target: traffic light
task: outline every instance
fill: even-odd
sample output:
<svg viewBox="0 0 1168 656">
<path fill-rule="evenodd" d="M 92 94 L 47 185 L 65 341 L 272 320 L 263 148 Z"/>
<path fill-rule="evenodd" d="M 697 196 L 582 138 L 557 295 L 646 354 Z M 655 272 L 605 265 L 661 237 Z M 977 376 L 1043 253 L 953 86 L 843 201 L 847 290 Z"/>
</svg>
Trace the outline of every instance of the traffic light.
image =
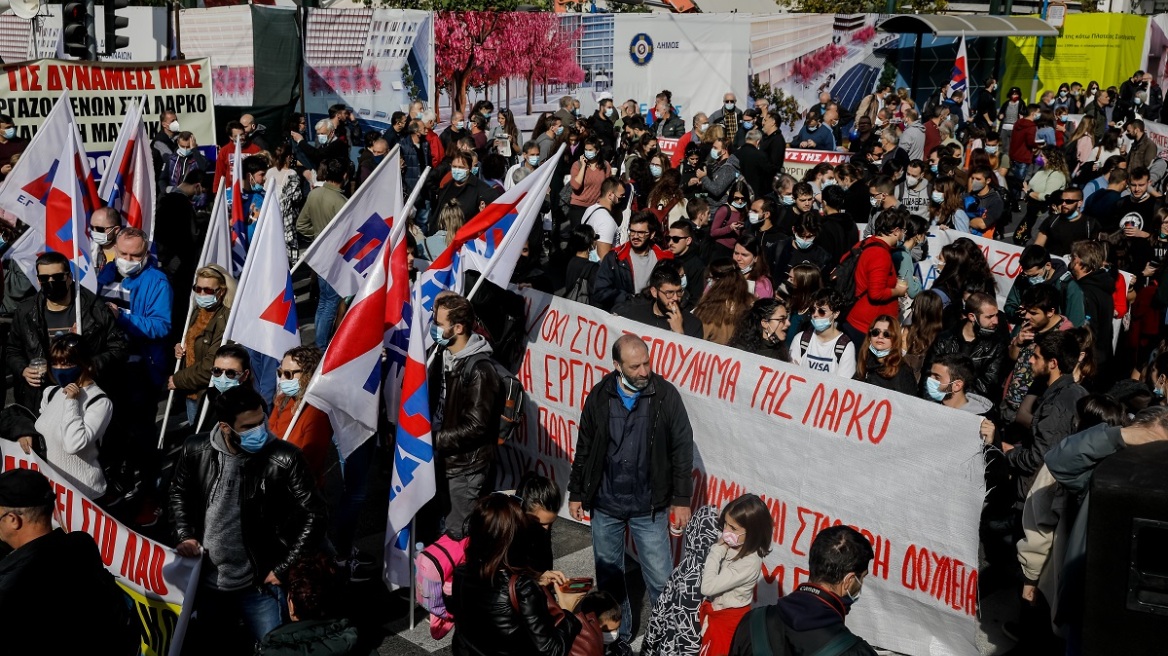
<svg viewBox="0 0 1168 656">
<path fill-rule="evenodd" d="M 93 37 L 94 5 L 92 0 L 80 2 L 67 2 L 63 8 L 62 34 L 66 53 L 83 60 L 96 60 L 96 44 Z"/>
<path fill-rule="evenodd" d="M 104 9 L 105 55 L 111 55 L 120 49 L 128 47 L 130 37 L 118 35 L 118 31 L 129 26 L 128 18 L 116 15 L 117 10 L 129 6 L 129 0 L 105 0 Z"/>
</svg>

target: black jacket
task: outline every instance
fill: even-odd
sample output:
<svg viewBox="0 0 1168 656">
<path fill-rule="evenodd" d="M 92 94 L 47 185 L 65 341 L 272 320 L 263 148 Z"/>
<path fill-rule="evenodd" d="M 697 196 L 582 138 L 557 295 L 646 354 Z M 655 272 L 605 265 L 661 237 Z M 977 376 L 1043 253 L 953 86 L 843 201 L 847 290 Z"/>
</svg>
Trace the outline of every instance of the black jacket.
<svg viewBox="0 0 1168 656">
<path fill-rule="evenodd" d="M 326 524 L 326 506 L 315 486 L 315 479 L 300 449 L 282 439 L 271 439 L 260 451 L 247 457 L 243 466 L 241 531 L 244 545 L 259 585 L 270 571 L 283 581 L 288 568 L 301 556 L 309 555 L 323 543 Z M 207 504 L 221 472 L 220 455 L 212 443 L 210 433 L 201 433 L 186 439 L 176 464 L 170 494 L 171 521 L 178 543 L 191 538 L 202 542 L 205 530 L 204 522 Z"/>
<path fill-rule="evenodd" d="M 609 312 L 616 306 L 633 299 L 636 293 L 630 253 L 632 246 L 627 242 L 610 251 L 601 261 L 595 277 L 591 295 L 591 304 Z M 664 259 L 671 259 L 673 254 L 654 245 L 652 248 L 659 262 Z"/>
<path fill-rule="evenodd" d="M 307 653 L 316 656 L 357 656 L 358 629 L 350 625 L 348 619 L 326 620 L 298 621 L 284 624 L 266 635 L 256 649 L 256 656 L 300 656 Z"/>
<path fill-rule="evenodd" d="M 1113 296 L 1116 285 L 1115 275 L 1107 270 L 1101 269 L 1090 273 L 1076 281 L 1083 293 L 1084 311 L 1089 325 L 1094 335 L 1095 345 L 1095 361 L 1097 366 L 1110 360 L 1112 353 L 1114 302 Z"/>
<path fill-rule="evenodd" d="M 772 182 L 776 169 L 765 153 L 752 144 L 746 144 L 734 152 L 739 161 L 739 170 L 742 177 L 751 188 L 754 197 L 764 196 L 772 191 Z"/>
<path fill-rule="evenodd" d="M 550 613 L 546 595 L 530 576 L 514 575 L 514 603 L 511 597 L 511 573 L 501 568 L 488 583 L 468 571 L 468 565 L 461 565 L 454 570 L 451 596 L 447 598 L 447 607 L 456 618 L 452 649 L 455 656 L 523 656 L 532 655 L 567 656 L 581 628 L 580 620 L 566 612 L 557 625 Z"/>
<path fill-rule="evenodd" d="M 969 390 L 987 398 L 996 404 L 1003 396 L 1003 376 L 1009 371 L 1006 367 L 1008 336 L 1001 329 L 991 337 L 975 336 L 974 342 L 966 342 L 963 335 L 964 323 L 960 323 L 953 330 L 942 333 L 928 353 L 922 371 L 930 371 L 932 363 L 944 355 L 961 354 L 967 355 L 973 360 L 975 379 L 969 383 Z"/>
<path fill-rule="evenodd" d="M 777 129 L 771 135 L 764 135 L 759 147 L 768 160 L 775 171 L 781 171 L 783 167 L 787 145 L 785 138 L 782 133 L 781 129 Z M 769 193 L 772 189 L 767 189 L 762 191 L 755 189 L 756 195 Z"/>
<path fill-rule="evenodd" d="M 443 456 L 446 476 L 486 470 L 494 461 L 499 435 L 499 426 L 502 409 L 500 405 L 500 380 L 489 360 L 474 356 L 457 360 L 451 372 L 443 372 L 443 354 L 439 351 L 430 367 L 429 378 L 430 406 L 433 413 L 445 388 L 445 399 L 441 427 L 433 433 L 433 443 L 436 454 Z M 476 357 L 476 361 L 468 372 L 466 365 L 470 357 Z"/>
<path fill-rule="evenodd" d="M 676 116 L 671 114 L 667 119 L 659 120 L 651 126 L 651 130 L 654 135 L 664 138 L 681 138 L 687 131 L 683 120 Z"/>
<path fill-rule="evenodd" d="M 129 656 L 137 653 L 140 643 L 136 618 L 128 610 L 127 597 L 104 566 L 97 546 L 90 534 L 80 531 L 68 533 L 57 529 L 28 543 L 0 560 L 0 616 L 8 630 L 3 640 L 3 653 L 15 655 L 32 654 L 93 654 L 101 656 Z M 63 593 L 84 603 L 68 614 L 68 621 L 62 625 L 60 614 L 51 610 L 60 606 Z"/>
<path fill-rule="evenodd" d="M 684 404 L 676 387 L 654 373 L 642 395 L 649 398 L 652 418 L 649 439 L 648 456 L 650 465 L 651 507 L 656 510 L 672 505 L 689 506 L 693 490 L 693 433 Z M 589 509 L 601 484 L 609 441 L 609 399 L 618 395 L 616 388 L 618 372 L 610 372 L 589 392 L 582 410 L 575 456 L 568 486 L 570 500 L 582 502 Z"/>
<path fill-rule="evenodd" d="M 841 599 L 824 590 L 828 604 L 810 592 L 806 592 L 801 588 L 779 599 L 776 604 L 754 609 L 743 618 L 735 632 L 729 652 L 730 656 L 754 656 L 751 632 L 751 618 L 756 613 L 764 613 L 766 630 L 772 653 L 799 656 L 815 654 L 840 634 L 850 633 L 844 624 L 845 610 Z M 839 656 L 874 656 L 877 652 L 861 639 Z"/>
<path fill-rule="evenodd" d="M 16 402 L 39 414 L 41 393 L 44 387 L 32 388 L 24 381 L 23 372 L 33 358 L 48 358 L 51 340 L 47 332 L 44 314 L 46 300 L 42 291 L 18 305 L 14 314 L 8 342 L 5 348 L 5 363 L 14 380 L 14 393 Z M 110 389 L 104 381 L 109 373 L 128 358 L 128 346 L 124 334 L 117 328 L 114 315 L 91 291 L 81 289 L 81 318 L 82 338 L 90 353 L 96 370 L 98 384 L 105 389 Z"/>
<path fill-rule="evenodd" d="M 1022 444 L 1004 454 L 1005 461 L 1010 465 L 1017 483 L 1016 507 L 1021 508 L 1048 451 L 1068 436 L 1076 432 L 1078 427 L 1077 404 L 1088 392 L 1073 380 L 1073 376 L 1068 373 L 1062 376 L 1046 389 L 1035 405 L 1031 427 L 1031 437 Z"/>
<path fill-rule="evenodd" d="M 615 152 L 616 142 L 617 136 L 614 122 L 600 115 L 599 109 L 587 121 L 590 130 L 601 142 L 603 147 L 602 156 L 609 157 Z"/>
<path fill-rule="evenodd" d="M 881 366 L 875 355 L 868 351 L 860 356 L 866 358 L 865 367 L 866 371 L 863 380 L 868 383 L 888 390 L 902 393 L 911 396 L 916 396 L 918 385 L 912 369 L 907 362 L 902 361 L 896 375 L 890 378 L 885 378 L 880 372 Z"/>
</svg>

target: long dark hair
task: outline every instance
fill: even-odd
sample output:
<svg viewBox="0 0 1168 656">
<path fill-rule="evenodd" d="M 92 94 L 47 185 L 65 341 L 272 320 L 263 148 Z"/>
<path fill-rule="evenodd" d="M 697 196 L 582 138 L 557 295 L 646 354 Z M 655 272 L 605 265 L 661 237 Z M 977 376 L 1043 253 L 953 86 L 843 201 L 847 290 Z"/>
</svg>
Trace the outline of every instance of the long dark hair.
<svg viewBox="0 0 1168 656">
<path fill-rule="evenodd" d="M 786 301 L 778 298 L 764 298 L 755 301 L 748 312 L 741 317 L 735 332 L 728 345 L 734 348 L 758 354 L 765 348 L 772 348 L 771 344 L 763 342 L 761 326 L 762 322 L 770 318 L 778 308 L 783 307 L 790 309 Z M 772 347 L 777 348 L 779 355 L 778 359 L 784 362 L 791 362 L 789 350 L 784 339 Z"/>
<path fill-rule="evenodd" d="M 734 559 L 734 561 L 753 553 L 763 558 L 770 553 L 773 530 L 773 519 L 765 504 L 757 495 L 748 493 L 733 500 L 724 508 L 720 516 L 720 524 L 724 527 L 727 518 L 733 519 L 746 533 L 745 538 Z"/>
<path fill-rule="evenodd" d="M 924 290 L 913 300 L 912 309 L 912 323 L 908 328 L 905 340 L 905 349 L 907 354 L 914 355 L 924 355 L 931 347 L 942 330 L 944 305 L 940 295 L 931 290 Z"/>
<path fill-rule="evenodd" d="M 769 265 L 764 253 L 764 246 L 762 238 L 759 233 L 753 233 L 741 235 L 736 240 L 737 244 L 754 256 L 754 262 L 750 272 L 744 276 L 748 280 L 757 281 L 765 278 L 769 280 L 771 272 L 770 273 Z"/>
<path fill-rule="evenodd" d="M 699 302 L 693 311 L 693 315 L 707 325 L 719 325 L 736 324 L 752 302 L 753 297 L 749 292 L 745 277 L 739 274 L 737 266 L 730 258 L 720 257 L 713 260 L 707 269 L 706 277 L 713 283 L 703 294 Z"/>
<path fill-rule="evenodd" d="M 944 263 L 944 267 L 933 284 L 934 288 L 944 289 L 953 303 L 961 298 L 964 291 L 973 287 L 993 296 L 996 291 L 996 281 L 983 253 L 973 241 L 963 237 L 943 247 L 941 253 Z"/>
<path fill-rule="evenodd" d="M 871 323 L 870 330 L 880 323 L 887 323 L 889 335 L 892 342 L 889 354 L 879 362 L 880 367 L 874 372 L 886 379 L 890 379 L 897 375 L 903 362 L 901 334 L 899 328 L 899 321 L 889 315 L 880 315 Z M 868 359 L 872 338 L 869 333 L 865 338 L 859 353 L 856 369 L 855 380 L 866 380 Z"/>
<path fill-rule="evenodd" d="M 467 520 L 467 535 L 469 539 L 465 552 L 467 569 L 470 574 L 482 581 L 491 581 L 498 570 L 504 569 L 512 573 L 530 573 L 530 545 L 526 535 L 529 520 L 518 498 L 503 494 L 490 494 L 478 501 Z"/>
<path fill-rule="evenodd" d="M 801 314 L 810 310 L 813 297 L 823 286 L 822 274 L 820 269 L 810 264 L 799 264 L 792 268 L 792 277 L 795 283 L 795 288 L 790 290 L 790 303 L 789 308 L 793 314 Z"/>
</svg>

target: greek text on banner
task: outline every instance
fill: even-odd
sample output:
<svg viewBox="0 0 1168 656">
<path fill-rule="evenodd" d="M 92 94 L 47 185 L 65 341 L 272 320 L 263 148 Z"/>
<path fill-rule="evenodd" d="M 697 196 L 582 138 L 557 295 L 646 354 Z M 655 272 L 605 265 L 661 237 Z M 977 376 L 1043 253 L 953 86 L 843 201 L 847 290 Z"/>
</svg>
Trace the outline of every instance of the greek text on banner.
<svg viewBox="0 0 1168 656">
<path fill-rule="evenodd" d="M 588 392 L 612 367 L 610 344 L 623 333 L 640 334 L 650 346 L 653 370 L 678 387 L 694 430 L 694 507 L 723 504 L 747 491 L 761 495 L 775 519 L 773 552 L 765 559 L 757 600 L 766 604 L 807 579 L 807 555 L 812 538 L 821 529 L 842 523 L 854 526 L 872 541 L 876 556 L 865 586 L 865 601 L 852 608 L 848 626 L 874 644 L 907 654 L 976 654 L 978 525 L 984 493 L 983 458 L 977 416 L 859 382 L 825 375 L 746 352 L 663 331 L 604 313 L 596 308 L 525 289 L 528 349 L 518 375 L 530 399 L 521 431 L 499 451 L 503 485 L 529 470 L 550 477 L 565 489 L 573 458 L 581 409 Z"/>
</svg>

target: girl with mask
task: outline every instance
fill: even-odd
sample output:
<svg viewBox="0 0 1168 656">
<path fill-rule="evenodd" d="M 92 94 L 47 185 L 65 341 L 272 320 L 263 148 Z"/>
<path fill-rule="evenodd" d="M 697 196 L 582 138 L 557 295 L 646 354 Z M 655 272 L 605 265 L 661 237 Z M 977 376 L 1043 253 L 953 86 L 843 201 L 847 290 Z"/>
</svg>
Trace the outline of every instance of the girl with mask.
<svg viewBox="0 0 1168 656">
<path fill-rule="evenodd" d="M 908 288 L 905 296 L 901 297 L 900 304 L 902 316 L 907 316 L 911 309 L 913 300 L 923 289 L 921 282 L 917 277 L 915 263 L 923 260 L 925 256 L 924 248 L 927 244 L 927 237 L 929 225 L 927 220 L 917 215 L 910 215 L 907 220 L 904 240 L 900 246 L 893 249 L 892 256 L 893 263 L 897 270 L 898 278 L 904 280 L 908 283 Z"/>
<path fill-rule="evenodd" d="M 681 176 L 677 169 L 668 169 L 668 159 L 663 156 L 650 159 L 650 170 L 659 159 L 664 161 L 663 172 L 658 178 L 648 195 L 646 209 L 653 213 L 662 226 L 668 227 L 678 220 L 686 218 L 686 210 L 687 204 L 685 195 L 681 185 Z"/>
<path fill-rule="evenodd" d="M 40 415 L 34 427 L 44 443 L 39 445 L 37 436 L 22 436 L 18 441 L 25 453 L 32 453 L 34 449 L 66 479 L 87 496 L 101 503 L 107 484 L 98 456 L 100 445 L 113 413 L 112 403 L 94 381 L 94 371 L 90 354 L 81 337 L 74 334 L 64 334 L 53 341 L 49 352 L 50 376 L 51 384 L 47 386 L 41 402 Z"/>
<path fill-rule="evenodd" d="M 184 393 L 187 420 L 190 425 L 195 425 L 199 403 L 205 394 L 213 376 L 211 372 L 216 360 L 216 350 L 223 341 L 223 337 L 235 291 L 235 280 L 219 265 L 210 265 L 197 270 L 192 288 L 195 305 L 189 314 L 188 324 L 182 342 L 175 345 L 174 353 L 180 367 L 168 381 L 168 389 Z"/>
<path fill-rule="evenodd" d="M 790 311 L 790 327 L 786 334 L 785 343 L 789 348 L 795 335 L 801 332 L 810 321 L 812 309 L 812 301 L 816 293 L 823 288 L 823 277 L 820 269 L 811 265 L 797 265 L 790 270 L 786 281 L 783 296 L 787 299 Z"/>
<path fill-rule="evenodd" d="M 1061 149 L 1046 147 L 1037 152 L 1034 163 L 1036 168 L 1030 179 L 1023 183 L 1023 191 L 1026 195 L 1027 205 L 1027 212 L 1014 233 L 1014 244 L 1029 244 L 1031 227 L 1037 223 L 1040 215 L 1050 209 L 1049 197 L 1057 192 L 1061 192 L 1070 182 L 1070 175 Z"/>
<path fill-rule="evenodd" d="M 790 362 L 790 354 L 786 342 L 786 336 L 791 326 L 789 306 L 786 301 L 778 298 L 756 300 L 751 307 L 750 311 L 741 318 L 735 333 L 729 342 L 729 346 L 765 357 L 776 359 L 785 362 Z"/>
<path fill-rule="evenodd" d="M 762 251 L 762 240 L 757 234 L 742 235 L 737 239 L 733 252 L 733 259 L 738 268 L 739 273 L 745 280 L 749 291 L 756 299 L 772 298 L 774 294 L 773 284 L 770 277 L 769 265 Z"/>
<path fill-rule="evenodd" d="M 931 225 L 940 228 L 942 235 L 950 230 L 969 233 L 969 222 L 970 218 L 964 209 L 963 194 L 953 178 L 947 177 L 934 178 L 930 190 L 929 217 Z"/>
<path fill-rule="evenodd" d="M 715 255 L 720 256 L 730 256 L 734 250 L 736 242 L 741 235 L 745 234 L 743 230 L 749 223 L 748 210 L 753 201 L 751 190 L 744 180 L 739 180 L 731 184 L 726 194 L 727 202 L 716 208 L 711 221 L 710 237 L 715 241 Z"/>
<path fill-rule="evenodd" d="M 314 346 L 298 346 L 285 352 L 277 372 L 277 390 L 268 423 L 271 432 L 278 438 L 283 438 L 301 449 L 317 482 L 318 489 L 322 489 L 333 434 L 328 415 L 311 405 L 305 405 L 292 431 L 288 434 L 288 428 L 294 415 L 303 402 L 304 393 L 322 357 L 320 349 Z"/>
<path fill-rule="evenodd" d="M 773 524 L 771 515 L 763 501 L 755 494 L 745 494 L 728 503 L 721 513 L 721 534 L 705 559 L 701 580 L 701 592 L 704 597 L 699 610 L 700 624 L 704 627 L 701 643 L 701 654 L 727 654 L 739 623 L 753 606 L 755 587 L 761 574 L 762 559 L 770 552 Z"/>
<path fill-rule="evenodd" d="M 912 396 L 916 393 L 917 384 L 912 369 L 903 359 L 899 321 L 888 315 L 881 315 L 874 320 L 860 350 L 860 356 L 856 370 L 855 378 L 885 389 Z"/>
</svg>

